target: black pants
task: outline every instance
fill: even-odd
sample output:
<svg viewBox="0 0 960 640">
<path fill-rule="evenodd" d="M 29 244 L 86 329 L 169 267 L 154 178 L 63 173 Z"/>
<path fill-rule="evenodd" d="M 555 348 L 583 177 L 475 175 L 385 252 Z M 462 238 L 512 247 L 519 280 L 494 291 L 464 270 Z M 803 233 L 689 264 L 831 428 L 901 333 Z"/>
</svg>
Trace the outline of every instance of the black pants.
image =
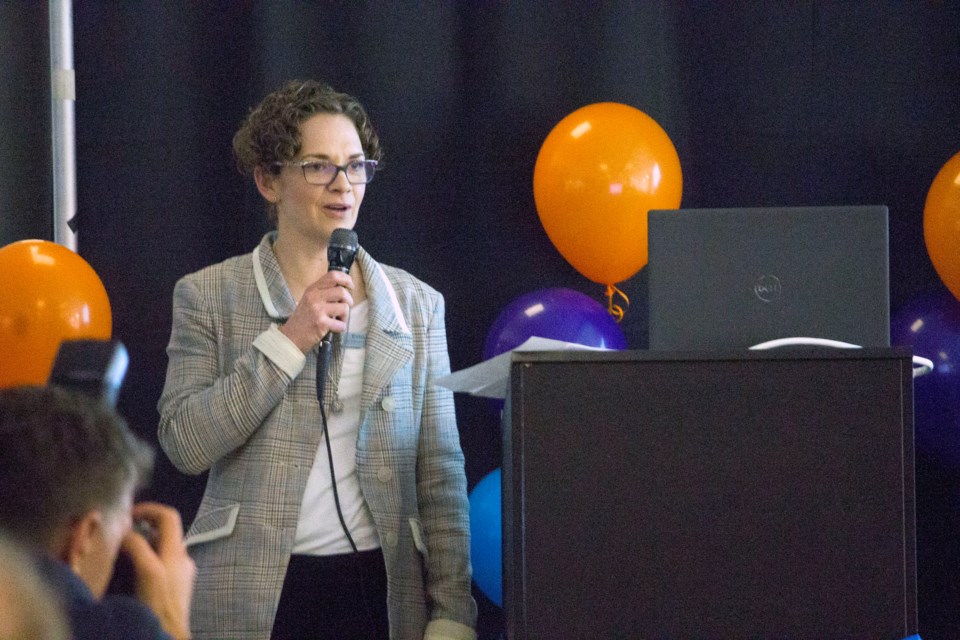
<svg viewBox="0 0 960 640">
<path fill-rule="evenodd" d="M 356 553 L 332 556 L 292 555 L 287 571 L 271 636 L 272 640 L 387 640 L 389 636 L 386 595 L 387 587 L 386 574 L 382 552 L 378 549 Z"/>
</svg>

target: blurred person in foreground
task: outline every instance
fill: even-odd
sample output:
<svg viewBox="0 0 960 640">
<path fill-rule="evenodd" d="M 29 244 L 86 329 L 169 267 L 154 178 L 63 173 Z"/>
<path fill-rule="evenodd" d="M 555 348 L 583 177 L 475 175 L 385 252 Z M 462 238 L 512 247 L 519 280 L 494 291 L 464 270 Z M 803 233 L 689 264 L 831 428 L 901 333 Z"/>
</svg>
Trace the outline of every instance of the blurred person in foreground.
<svg viewBox="0 0 960 640">
<path fill-rule="evenodd" d="M 189 639 L 189 605 L 192 593 L 195 568 L 184 546 L 180 517 L 173 508 L 154 503 L 134 503 L 134 492 L 146 482 L 153 465 L 153 451 L 130 431 L 123 419 L 109 405 L 77 392 L 51 386 L 0 389 L 0 529 L 33 553 L 39 571 L 62 602 L 75 640 Z M 121 548 L 129 556 L 135 573 L 136 596 L 105 595 Z M 132 529 L 134 518 L 156 534 L 152 542 Z"/>
<path fill-rule="evenodd" d="M 48 585 L 43 582 L 31 556 L 17 544 L 0 535 L 0 640 L 68 640 L 70 636 L 60 601 Z"/>
<path fill-rule="evenodd" d="M 353 228 L 382 151 L 366 112 L 356 99 L 315 81 L 292 81 L 273 92 L 251 111 L 232 142 L 239 167 L 253 178 L 274 227 L 253 251 L 183 277 L 175 287 L 167 379 L 160 403 L 159 441 L 173 463 L 186 474 L 209 472 L 204 496 L 187 536 L 199 571 L 192 617 L 195 639 L 433 639 L 473 640 L 477 611 L 471 592 L 468 494 L 452 393 L 433 382 L 449 371 L 443 296 L 407 272 L 378 262 L 360 246 L 349 273 L 330 268 L 327 251 L 333 237 Z M 328 334 L 333 338 L 328 375 L 317 384 L 318 345 Z"/>
</svg>

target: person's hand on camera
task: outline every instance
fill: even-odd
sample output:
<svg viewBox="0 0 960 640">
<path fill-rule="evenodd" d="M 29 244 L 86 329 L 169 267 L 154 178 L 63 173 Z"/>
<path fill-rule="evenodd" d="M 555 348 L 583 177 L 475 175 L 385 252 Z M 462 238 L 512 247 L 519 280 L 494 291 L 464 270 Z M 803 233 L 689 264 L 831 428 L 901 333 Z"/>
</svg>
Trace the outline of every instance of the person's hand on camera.
<svg viewBox="0 0 960 640">
<path fill-rule="evenodd" d="M 132 512 L 134 521 L 142 521 L 151 527 L 153 540 L 149 540 L 135 529 L 124 538 L 122 548 L 130 557 L 134 567 L 137 597 L 155 612 L 165 630 L 176 639 L 190 638 L 189 616 L 196 569 L 193 561 L 188 554 L 184 543 L 181 518 L 175 509 L 158 503 L 145 502 L 134 505 Z"/>
</svg>

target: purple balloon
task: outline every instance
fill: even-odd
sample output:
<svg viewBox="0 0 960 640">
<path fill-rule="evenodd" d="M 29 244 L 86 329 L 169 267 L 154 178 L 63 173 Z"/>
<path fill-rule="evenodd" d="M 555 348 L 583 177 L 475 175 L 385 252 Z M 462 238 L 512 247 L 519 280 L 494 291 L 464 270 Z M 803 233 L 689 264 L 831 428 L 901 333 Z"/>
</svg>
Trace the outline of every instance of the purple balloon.
<svg viewBox="0 0 960 640">
<path fill-rule="evenodd" d="M 891 318 L 891 342 L 895 345 L 911 346 L 915 355 L 931 359 L 935 369 L 914 381 L 914 407 L 916 451 L 925 454 L 954 469 L 960 469 L 960 302 L 947 292 L 921 294 L 910 301 Z"/>
<path fill-rule="evenodd" d="M 580 292 L 563 288 L 549 288 L 522 295 L 503 309 L 493 324 L 485 341 L 483 358 L 485 360 L 515 348 L 531 337 L 536 336 L 596 347 L 621 350 L 627 347 L 626 339 L 619 326 L 604 306 L 592 298 Z"/>
</svg>

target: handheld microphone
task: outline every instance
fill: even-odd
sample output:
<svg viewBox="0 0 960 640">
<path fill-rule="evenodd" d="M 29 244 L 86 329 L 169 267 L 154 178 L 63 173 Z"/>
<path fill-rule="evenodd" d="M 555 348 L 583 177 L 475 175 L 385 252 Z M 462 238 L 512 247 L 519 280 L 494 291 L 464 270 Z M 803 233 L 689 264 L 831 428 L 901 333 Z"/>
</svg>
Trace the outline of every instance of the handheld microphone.
<svg viewBox="0 0 960 640">
<path fill-rule="evenodd" d="M 348 274 L 351 267 L 358 249 L 358 237 L 356 232 L 350 229 L 338 228 L 333 231 L 327 249 L 327 255 L 330 271 L 337 270 Z"/>
<path fill-rule="evenodd" d="M 358 236 L 354 230 L 342 228 L 336 228 L 331 235 L 327 250 L 328 266 L 328 271 L 337 270 L 348 274 L 358 250 Z M 323 393 L 330 362 L 331 344 L 331 333 L 330 332 L 321 340 L 318 353 L 316 379 L 316 387 L 318 400 L 323 407 Z"/>
</svg>

